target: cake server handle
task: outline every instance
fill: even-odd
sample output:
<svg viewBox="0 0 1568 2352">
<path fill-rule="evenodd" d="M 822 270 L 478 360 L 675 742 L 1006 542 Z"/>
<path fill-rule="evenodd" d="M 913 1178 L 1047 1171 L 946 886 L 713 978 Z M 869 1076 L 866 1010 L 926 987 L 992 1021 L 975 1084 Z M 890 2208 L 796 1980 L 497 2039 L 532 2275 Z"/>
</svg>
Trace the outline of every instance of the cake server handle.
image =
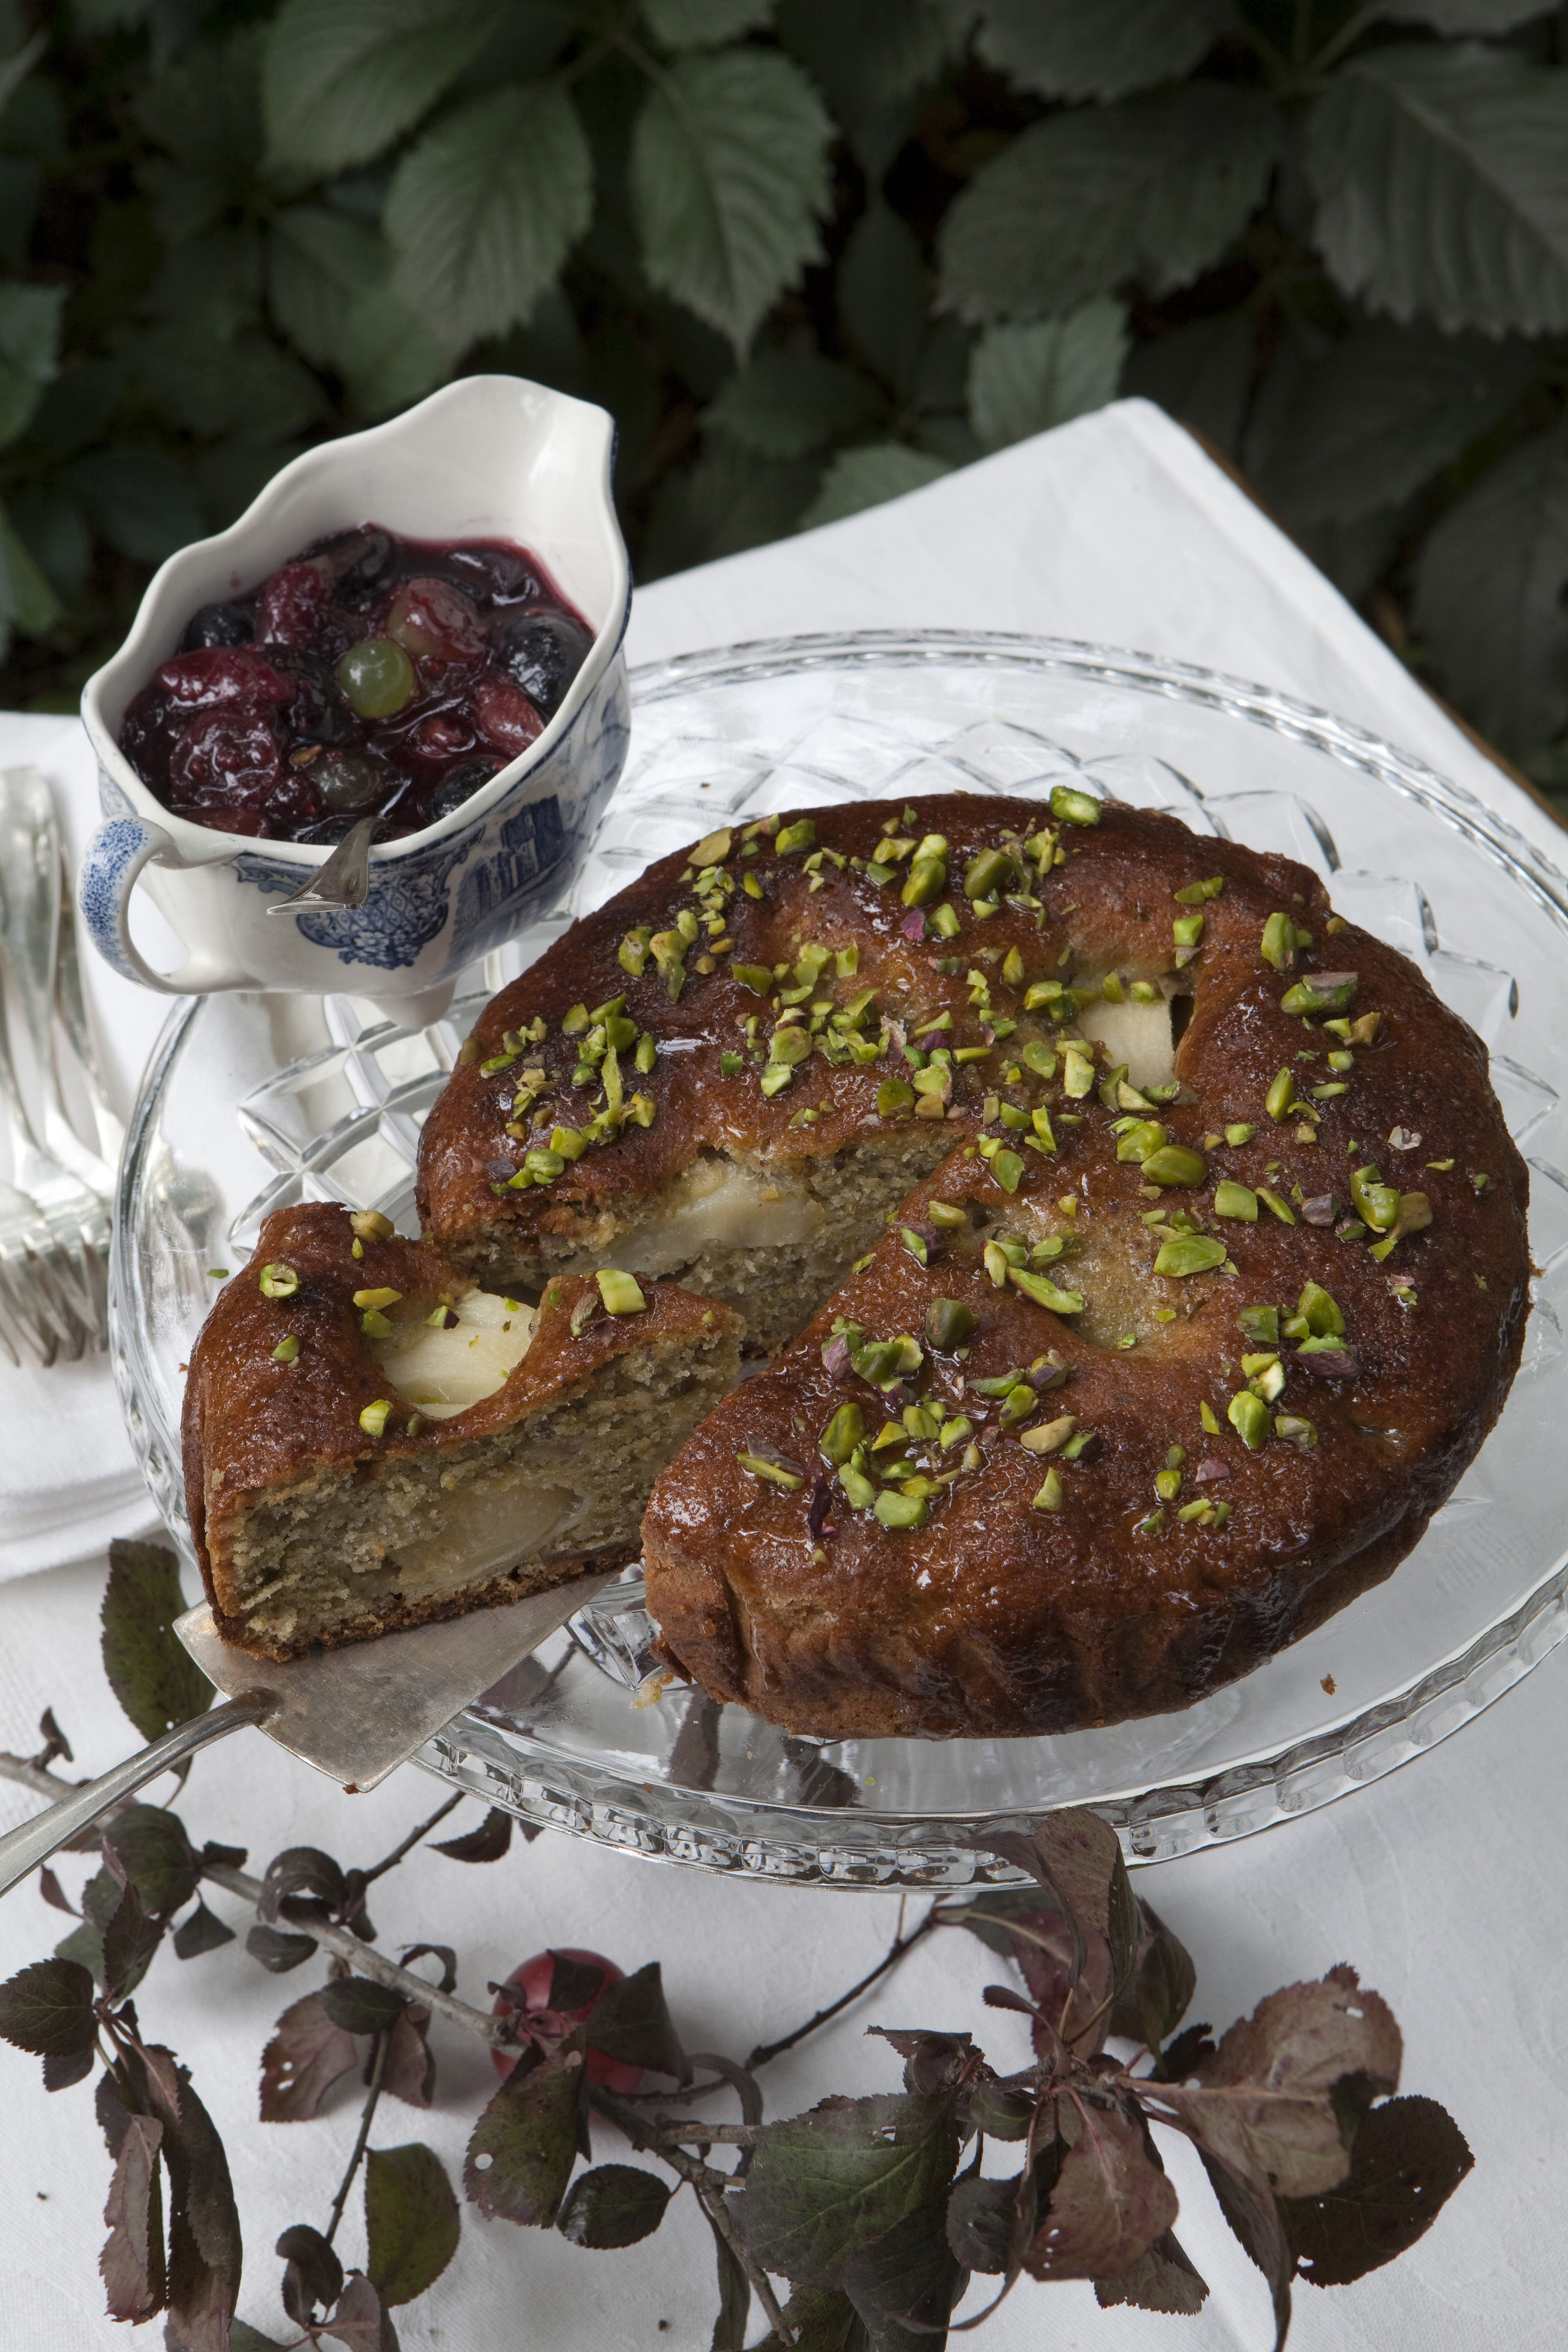
<svg viewBox="0 0 1568 2352">
<path fill-rule="evenodd" d="M 280 1704 L 275 1692 L 247 1692 L 181 1724 L 127 1761 L 75 1790 L 62 1801 L 0 1837 L 0 1895 L 120 1801 L 181 1760 L 237 1729 L 262 1723 Z"/>
</svg>

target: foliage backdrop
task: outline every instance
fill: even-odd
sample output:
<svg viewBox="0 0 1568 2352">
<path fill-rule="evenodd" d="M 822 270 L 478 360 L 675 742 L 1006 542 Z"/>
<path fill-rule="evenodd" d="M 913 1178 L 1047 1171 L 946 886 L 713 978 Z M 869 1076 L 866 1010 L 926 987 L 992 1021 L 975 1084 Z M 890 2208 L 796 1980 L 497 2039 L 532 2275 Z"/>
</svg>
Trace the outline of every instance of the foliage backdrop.
<svg viewBox="0 0 1568 2352">
<path fill-rule="evenodd" d="M 617 497 L 640 580 L 858 509 L 1129 392 L 1158 400 L 1237 460 L 1280 519 L 1412 663 L 1548 787 L 1568 782 L 1568 9 L 1519 0 L 0 0 L 0 695 L 9 706 L 65 708 L 124 629 L 148 569 L 180 542 L 232 519 L 276 468 L 314 440 L 390 415 L 462 371 L 511 369 L 605 403 L 618 418 Z"/>
</svg>

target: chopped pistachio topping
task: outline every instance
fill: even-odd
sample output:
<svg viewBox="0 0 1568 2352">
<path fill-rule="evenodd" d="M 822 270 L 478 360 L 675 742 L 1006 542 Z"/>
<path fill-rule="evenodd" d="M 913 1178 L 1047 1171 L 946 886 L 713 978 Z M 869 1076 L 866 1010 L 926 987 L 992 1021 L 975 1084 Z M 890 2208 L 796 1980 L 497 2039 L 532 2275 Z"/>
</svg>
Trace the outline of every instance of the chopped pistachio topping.
<svg viewBox="0 0 1568 2352">
<path fill-rule="evenodd" d="M 776 834 L 773 845 L 777 855 L 785 856 L 799 851 L 811 849 L 815 845 L 816 836 L 815 824 L 810 818 L 802 818 L 784 826 Z"/>
<path fill-rule="evenodd" d="M 1076 1416 L 1066 1414 L 1048 1423 L 1033 1427 L 1020 1433 L 1018 1442 L 1023 1448 L 1036 1454 L 1047 1455 L 1059 1452 L 1077 1428 Z"/>
<path fill-rule="evenodd" d="M 927 1339 L 932 1349 L 943 1352 L 950 1352 L 966 1344 L 977 1328 L 977 1318 L 973 1309 L 962 1300 L 938 1297 L 931 1300 L 927 1308 L 925 1326 Z"/>
<path fill-rule="evenodd" d="M 374 1307 L 362 1314 L 361 1329 L 366 1336 L 378 1339 L 385 1339 L 394 1335 L 395 1327 L 385 1315 Z"/>
<path fill-rule="evenodd" d="M 1142 1171 L 1145 1181 L 1165 1188 L 1195 1188 L 1207 1181 L 1207 1164 L 1199 1153 L 1185 1147 L 1165 1144 L 1150 1152 L 1142 1161 Z"/>
<path fill-rule="evenodd" d="M 1295 928 L 1289 917 L 1280 910 L 1269 915 L 1264 926 L 1260 945 L 1260 952 L 1264 960 L 1278 972 L 1288 971 L 1293 964 L 1297 943 Z"/>
<path fill-rule="evenodd" d="M 275 1262 L 263 1266 L 258 1276 L 258 1286 L 262 1295 L 270 1298 L 292 1297 L 300 1289 L 300 1276 L 292 1266 L 283 1262 Z"/>
<path fill-rule="evenodd" d="M 646 1310 L 647 1302 L 640 1286 L 630 1274 L 609 1268 L 595 1270 L 595 1279 L 606 1311 L 615 1316 L 634 1314 Z"/>
<path fill-rule="evenodd" d="M 915 1099 L 913 1087 L 902 1080 L 888 1079 L 879 1083 L 876 1099 L 876 1108 L 879 1116 L 889 1117 L 912 1108 Z"/>
<path fill-rule="evenodd" d="M 1162 1243 L 1154 1262 L 1154 1273 L 1182 1278 L 1223 1265 L 1227 1255 L 1226 1244 L 1203 1234 L 1173 1234 Z"/>
<path fill-rule="evenodd" d="M 1214 1203 L 1215 1213 L 1219 1216 L 1255 1223 L 1258 1216 L 1258 1195 L 1249 1188 L 1234 1181 L 1223 1180 L 1216 1186 Z"/>
<path fill-rule="evenodd" d="M 737 1464 L 754 1476 L 774 1484 L 788 1492 L 799 1491 L 805 1482 L 801 1476 L 763 1457 L 746 1451 L 739 1451 L 736 1455 Z"/>
<path fill-rule="evenodd" d="M 1179 1496 L 1183 1482 L 1180 1469 L 1168 1469 L 1157 1473 L 1154 1483 L 1157 1496 L 1162 1503 L 1174 1503 Z"/>
<path fill-rule="evenodd" d="M 1177 902 L 1192 906 L 1198 906 L 1219 896 L 1224 889 L 1224 877 L 1215 876 L 1195 882 L 1176 890 L 1173 894 Z"/>
<path fill-rule="evenodd" d="M 350 1213 L 349 1223 L 353 1233 L 359 1239 L 375 1242 L 384 1241 L 393 1237 L 395 1230 L 392 1221 L 374 1210 Z"/>
<path fill-rule="evenodd" d="M 710 833 L 689 853 L 690 865 L 699 869 L 715 867 L 729 857 L 733 843 L 732 828 L 723 827 Z"/>
<path fill-rule="evenodd" d="M 1266 1099 L 1266 1109 L 1270 1118 L 1280 1122 L 1289 1116 L 1295 1105 L 1295 1082 L 1292 1071 L 1287 1066 L 1281 1069 L 1270 1086 Z"/>
<path fill-rule="evenodd" d="M 393 1409 L 391 1399 L 379 1399 L 364 1405 L 358 1416 L 359 1426 L 364 1433 L 374 1438 L 379 1438 L 384 1434 L 388 1418 Z"/>
<path fill-rule="evenodd" d="M 906 1489 L 899 1493 L 885 1487 L 877 1496 L 874 1507 L 875 1516 L 881 1524 L 890 1528 L 917 1528 L 925 1525 L 930 1517 L 928 1501 L 925 1493 L 915 1494 Z"/>
<path fill-rule="evenodd" d="M 1302 1288 L 1297 1310 L 1305 1319 L 1311 1333 L 1316 1336 L 1333 1335 L 1343 1336 L 1346 1328 L 1343 1313 L 1329 1291 L 1310 1279 Z"/>
<path fill-rule="evenodd" d="M 356 1290 L 353 1294 L 353 1304 L 360 1308 L 383 1308 L 398 1302 L 403 1294 L 392 1286 Z"/>
<path fill-rule="evenodd" d="M 966 1210 L 957 1205 L 941 1202 L 931 1202 L 927 1205 L 926 1214 L 930 1221 L 941 1229 L 953 1230 L 967 1229 L 970 1221 Z"/>
<path fill-rule="evenodd" d="M 300 1350 L 300 1342 L 297 1335 L 289 1334 L 278 1343 L 271 1352 L 272 1360 L 287 1364 L 292 1363 L 298 1360 Z"/>
<path fill-rule="evenodd" d="M 1206 1434 L 1216 1435 L 1220 1433 L 1220 1423 L 1206 1400 L 1200 1400 L 1199 1412 L 1201 1426 Z"/>
<path fill-rule="evenodd" d="M 1009 1150 L 1002 1150 L 994 1152 L 990 1159 L 991 1172 L 1000 1186 L 1009 1194 L 1015 1193 L 1023 1175 L 1025 1163 L 1018 1155 Z"/>
<path fill-rule="evenodd" d="M 1098 825 L 1100 815 L 1100 803 L 1089 793 L 1064 784 L 1058 784 L 1052 788 L 1049 804 L 1051 815 L 1059 822 L 1082 826 Z"/>
<path fill-rule="evenodd" d="M 1292 1413 L 1281 1413 L 1275 1416 L 1273 1427 L 1276 1435 L 1303 1453 L 1310 1449 L 1317 1442 L 1317 1433 L 1314 1424 L 1303 1416 Z"/>
<path fill-rule="evenodd" d="M 1245 1123 L 1233 1123 L 1226 1126 L 1224 1131 L 1226 1144 L 1238 1149 L 1253 1139 L 1257 1129 L 1252 1125 Z"/>
<path fill-rule="evenodd" d="M 1363 1223 L 1379 1234 L 1389 1233 L 1398 1218 L 1400 1199 L 1397 1188 L 1383 1183 L 1375 1168 L 1365 1165 L 1355 1170 L 1351 1176 L 1350 1189 L 1354 1208 Z"/>
<path fill-rule="evenodd" d="M 878 1490 L 871 1479 L 851 1463 L 846 1463 L 838 1471 L 839 1483 L 852 1508 L 858 1510 L 868 1508 L 873 1505 Z"/>
<path fill-rule="evenodd" d="M 1053 1465 L 1047 1472 L 1045 1479 L 1033 1499 L 1033 1508 L 1053 1513 L 1059 1512 L 1062 1507 L 1064 1496 L 1063 1483 L 1058 1470 Z"/>
<path fill-rule="evenodd" d="M 1249 1451 L 1259 1451 L 1267 1442 L 1270 1429 L 1270 1416 L 1265 1401 L 1249 1390 L 1244 1390 L 1232 1398 L 1227 1408 L 1227 1418 Z"/>
<path fill-rule="evenodd" d="M 1289 1015 L 1308 1015 L 1321 1012 L 1343 1013 L 1352 1003 L 1358 982 L 1358 974 L 1349 972 L 1314 975 L 1298 982 L 1281 998 L 1281 1010 Z"/>
<path fill-rule="evenodd" d="M 1013 860 L 1007 853 L 994 848 L 983 851 L 971 860 L 964 872 L 963 887 L 966 897 L 973 900 L 995 895 L 1014 875 Z"/>
<path fill-rule="evenodd" d="M 864 1420 L 858 1405 L 851 1402 L 839 1407 L 824 1429 L 819 1442 L 821 1450 L 827 1460 L 837 1465 L 847 1463 L 865 1440 Z"/>
<path fill-rule="evenodd" d="M 1061 1288 L 1044 1275 L 1028 1272 L 1018 1266 L 1009 1266 L 1007 1277 L 1019 1291 L 1037 1304 L 1059 1315 L 1069 1316 L 1081 1313 L 1085 1303 L 1083 1295 L 1079 1292 Z"/>
<path fill-rule="evenodd" d="M 1275 1217 L 1284 1223 L 1293 1225 L 1297 1221 L 1293 1211 L 1278 1192 L 1266 1188 L 1258 1188 L 1258 1197 L 1269 1209 Z"/>
<path fill-rule="evenodd" d="M 1194 950 L 1201 940 L 1205 925 L 1205 917 L 1199 912 L 1173 919 L 1173 932 L 1179 965 L 1184 960 L 1180 950 Z"/>
</svg>

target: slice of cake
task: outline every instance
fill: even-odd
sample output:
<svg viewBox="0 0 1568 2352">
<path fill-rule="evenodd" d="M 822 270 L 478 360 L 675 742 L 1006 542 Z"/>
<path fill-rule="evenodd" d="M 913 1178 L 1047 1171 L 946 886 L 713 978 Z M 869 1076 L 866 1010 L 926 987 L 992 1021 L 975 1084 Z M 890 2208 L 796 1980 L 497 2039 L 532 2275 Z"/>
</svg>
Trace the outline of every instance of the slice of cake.
<svg viewBox="0 0 1568 2352">
<path fill-rule="evenodd" d="M 504 1601 L 637 1557 L 640 1510 L 656 1476 L 737 1376 L 740 1324 L 723 1305 L 608 1270 L 549 1281 L 538 1307 L 485 1290 L 435 1245 L 397 1238 L 384 1218 L 317 1203 L 278 1213 L 264 1224 L 254 1258 L 220 1293 L 191 1357 L 184 1426 L 187 1505 L 206 1589 L 225 1639 L 275 1659 Z"/>
</svg>

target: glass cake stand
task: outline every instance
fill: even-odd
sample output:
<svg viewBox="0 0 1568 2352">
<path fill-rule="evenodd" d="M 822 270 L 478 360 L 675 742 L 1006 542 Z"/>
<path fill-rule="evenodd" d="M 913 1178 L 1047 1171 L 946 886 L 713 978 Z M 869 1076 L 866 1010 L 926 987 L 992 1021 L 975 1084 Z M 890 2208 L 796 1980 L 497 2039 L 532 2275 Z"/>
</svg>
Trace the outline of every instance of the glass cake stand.
<svg viewBox="0 0 1568 2352">
<path fill-rule="evenodd" d="M 654 1685 L 640 1580 L 629 1573 L 432 1741 L 420 1757 L 430 1769 L 531 1821 L 651 1856 L 737 1874 L 834 1885 L 951 1885 L 1014 1874 L 957 1841 L 1068 1802 L 1092 1805 L 1117 1827 L 1131 1862 L 1152 1861 L 1270 1827 L 1376 1779 L 1449 1736 L 1541 1663 L 1567 1630 L 1563 1469 L 1537 1434 L 1568 1425 L 1568 1366 L 1561 1319 L 1568 1289 L 1568 1031 L 1560 1016 L 1568 956 L 1568 881 L 1499 814 L 1417 761 L 1325 713 L 1204 671 L 1069 642 L 934 632 L 805 637 L 686 657 L 637 673 L 632 756 L 582 875 L 556 914 L 466 977 L 446 1020 L 412 1031 L 357 1000 L 223 994 L 180 1003 L 164 1030 L 136 1108 L 122 1178 L 113 1272 L 114 1363 L 126 1416 L 148 1482 L 177 1542 L 191 1556 L 179 1471 L 181 1370 L 215 1291 L 209 1267 L 237 1264 L 272 1207 L 333 1197 L 412 1224 L 412 1174 L 419 1126 L 484 998 L 652 859 L 731 819 L 827 803 L 952 790 L 1040 796 L 1061 778 L 1179 815 L 1195 830 L 1293 855 L 1331 884 L 1336 908 L 1408 955 L 1486 1041 L 1510 1129 L 1531 1160 L 1534 1301 L 1521 1373 L 1497 1430 L 1413 1555 L 1388 1581 L 1248 1677 L 1178 1714 L 1052 1738 L 815 1744 L 688 1689 Z"/>
</svg>

